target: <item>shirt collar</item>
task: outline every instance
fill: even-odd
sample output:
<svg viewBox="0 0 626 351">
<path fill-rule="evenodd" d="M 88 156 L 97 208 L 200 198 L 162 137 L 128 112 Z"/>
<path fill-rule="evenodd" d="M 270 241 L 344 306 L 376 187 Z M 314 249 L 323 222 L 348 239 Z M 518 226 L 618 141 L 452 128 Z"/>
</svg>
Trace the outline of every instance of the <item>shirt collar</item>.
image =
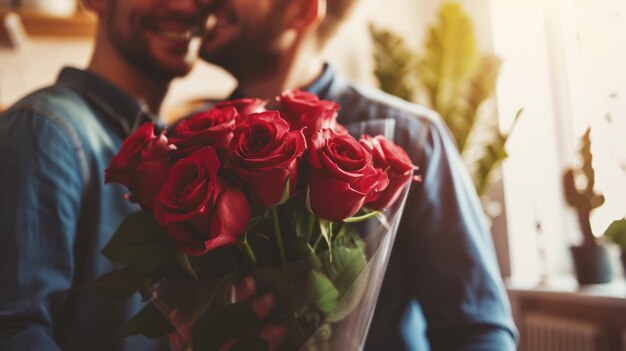
<svg viewBox="0 0 626 351">
<path fill-rule="evenodd" d="M 91 72 L 71 67 L 66 67 L 61 72 L 57 80 L 57 84 L 65 85 L 76 91 L 92 103 L 96 105 L 104 114 L 108 118 L 121 127 L 124 134 L 129 135 L 133 131 L 142 123 L 146 121 L 158 122 L 158 120 L 149 110 L 146 105 L 128 95 L 107 80 Z"/>
<path fill-rule="evenodd" d="M 322 99 L 327 99 L 329 94 L 335 78 L 335 74 L 333 69 L 329 64 L 325 63 L 323 67 L 322 73 L 318 77 L 318 78 L 307 86 L 306 86 L 301 89 L 307 91 L 316 95 Z"/>
</svg>

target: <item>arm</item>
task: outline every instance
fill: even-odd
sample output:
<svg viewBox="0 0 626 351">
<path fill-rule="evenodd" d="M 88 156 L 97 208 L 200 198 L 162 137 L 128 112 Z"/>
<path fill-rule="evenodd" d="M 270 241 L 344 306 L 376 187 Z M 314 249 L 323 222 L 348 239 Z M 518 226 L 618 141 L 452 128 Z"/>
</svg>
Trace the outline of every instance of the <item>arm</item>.
<svg viewBox="0 0 626 351">
<path fill-rule="evenodd" d="M 512 320 L 509 304 L 501 279 L 488 227 L 483 210 L 469 176 L 443 123 L 439 119 L 432 122 L 426 121 L 427 132 L 418 161 L 424 182 L 416 185 L 407 204 L 407 209 L 411 213 L 409 226 L 405 257 L 409 276 L 413 296 L 417 297 L 427 323 L 426 331 L 432 350 L 514 350 L 516 333 Z"/>
<path fill-rule="evenodd" d="M 63 301 L 63 292 L 71 286 L 74 271 L 73 246 L 80 205 L 82 187 L 81 174 L 76 151 L 61 124 L 37 112 L 29 110 L 15 110 L 0 117 L 0 282 L 0 350 L 61 350 L 54 340 L 53 323 L 56 313 Z"/>
</svg>

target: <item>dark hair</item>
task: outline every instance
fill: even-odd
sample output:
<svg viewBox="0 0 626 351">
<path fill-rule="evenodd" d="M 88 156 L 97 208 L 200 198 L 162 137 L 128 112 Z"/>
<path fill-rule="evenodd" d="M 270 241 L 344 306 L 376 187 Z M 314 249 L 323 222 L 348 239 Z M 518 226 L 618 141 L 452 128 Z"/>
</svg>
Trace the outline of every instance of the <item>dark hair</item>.
<svg viewBox="0 0 626 351">
<path fill-rule="evenodd" d="M 323 20 L 318 29 L 319 38 L 321 43 L 325 43 L 333 36 L 340 26 L 349 15 L 356 4 L 359 0 L 326 0 L 327 6 L 325 19 Z"/>
</svg>

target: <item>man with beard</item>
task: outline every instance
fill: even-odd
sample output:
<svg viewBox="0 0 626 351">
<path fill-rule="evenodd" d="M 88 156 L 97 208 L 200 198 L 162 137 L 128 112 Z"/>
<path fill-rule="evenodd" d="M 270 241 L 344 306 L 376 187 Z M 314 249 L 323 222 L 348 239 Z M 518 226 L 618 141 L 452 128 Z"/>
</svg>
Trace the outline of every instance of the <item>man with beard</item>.
<svg viewBox="0 0 626 351">
<path fill-rule="evenodd" d="M 55 84 L 25 97 L 0 116 L 0 292 L 0 350 L 154 350 L 168 346 L 162 342 L 154 343 L 143 337 L 123 338 L 123 328 L 127 319 L 141 307 L 138 295 L 131 302 L 115 302 L 98 298 L 78 288 L 114 267 L 99 253 L 124 218 L 139 208 L 124 199 L 125 190 L 120 186 L 103 184 L 104 170 L 127 136 L 142 122 L 152 120 L 158 112 L 171 81 L 189 72 L 195 59 L 190 43 L 206 22 L 204 6 L 197 0 L 85 0 L 85 5 L 96 13 L 99 19 L 94 53 L 86 70 L 63 68 Z"/>
<path fill-rule="evenodd" d="M 342 81 L 322 59 L 321 52 L 328 40 L 347 17 L 357 0 L 220 0 L 214 27 L 204 39 L 200 54 L 205 60 L 223 67 L 237 79 L 239 84 L 231 98 L 255 97 L 270 98 L 288 89 L 300 88 L 316 94 L 321 98 L 338 102 L 341 107 L 339 121 L 345 125 L 378 119 L 393 119 L 395 123 L 395 141 L 405 149 L 419 168 L 423 181 L 412 187 L 398 233 L 366 344 L 366 350 L 405 350 L 424 349 L 441 350 L 514 350 L 516 336 L 509 305 L 501 280 L 486 220 L 472 184 L 445 126 L 435 112 L 390 96 L 382 92 Z"/>
</svg>

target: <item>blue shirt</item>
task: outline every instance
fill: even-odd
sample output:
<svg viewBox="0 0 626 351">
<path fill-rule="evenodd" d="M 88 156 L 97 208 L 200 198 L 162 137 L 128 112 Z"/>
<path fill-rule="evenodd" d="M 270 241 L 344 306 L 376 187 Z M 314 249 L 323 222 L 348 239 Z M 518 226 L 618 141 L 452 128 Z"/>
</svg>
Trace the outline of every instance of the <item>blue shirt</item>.
<svg viewBox="0 0 626 351">
<path fill-rule="evenodd" d="M 439 350 L 443 351 L 464 350 L 506 351 L 515 349 L 516 331 L 510 311 L 510 306 L 502 282 L 488 226 L 474 187 L 447 129 L 438 115 L 433 111 L 379 91 L 350 84 L 335 76 L 328 64 L 319 78 L 305 89 L 324 99 L 336 101 L 340 105 L 339 122 L 349 127 L 367 121 L 390 119 L 394 121 L 394 141 L 405 149 L 418 168 L 423 181 L 412 186 L 402 218 L 366 343 L 365 350 Z M 232 97 L 241 97 L 241 92 L 235 91 Z"/>
<path fill-rule="evenodd" d="M 121 185 L 104 185 L 104 170 L 127 136 L 149 115 L 139 103 L 97 75 L 67 67 L 61 73 L 56 84 L 29 95 L 0 115 L 0 350 L 157 350 L 157 344 L 143 337 L 123 338 L 123 328 L 127 319 L 141 307 L 138 296 L 128 301 L 113 301 L 99 298 L 89 293 L 72 288 L 79 287 L 114 268 L 100 252 L 124 218 L 139 208 L 124 199 L 125 190 Z"/>
</svg>

